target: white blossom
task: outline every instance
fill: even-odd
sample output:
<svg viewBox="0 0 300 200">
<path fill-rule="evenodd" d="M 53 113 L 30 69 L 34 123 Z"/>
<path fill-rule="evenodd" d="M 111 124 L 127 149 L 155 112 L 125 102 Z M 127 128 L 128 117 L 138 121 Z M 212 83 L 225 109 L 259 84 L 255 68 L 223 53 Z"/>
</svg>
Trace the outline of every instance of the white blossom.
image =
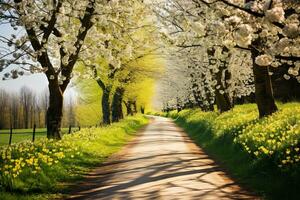
<svg viewBox="0 0 300 200">
<path fill-rule="evenodd" d="M 287 80 L 290 80 L 291 77 L 289 75 L 285 74 L 284 75 L 283 77 Z"/>
<path fill-rule="evenodd" d="M 290 38 L 295 38 L 300 35 L 300 31 L 299 24 L 293 23 L 292 24 L 288 24 L 284 27 L 283 31 L 285 35 L 286 35 Z"/>
<path fill-rule="evenodd" d="M 298 76 L 299 74 L 299 68 L 297 71 L 297 68 L 290 67 L 288 71 L 289 74 L 294 76 Z"/>
<path fill-rule="evenodd" d="M 280 22 L 284 21 L 285 17 L 284 16 L 285 13 L 282 7 L 275 7 L 271 9 L 266 11 L 266 17 L 269 21 L 274 22 Z"/>
<path fill-rule="evenodd" d="M 258 56 L 255 58 L 255 63 L 260 66 L 270 66 L 273 61 L 273 60 L 272 56 L 265 54 Z"/>
</svg>

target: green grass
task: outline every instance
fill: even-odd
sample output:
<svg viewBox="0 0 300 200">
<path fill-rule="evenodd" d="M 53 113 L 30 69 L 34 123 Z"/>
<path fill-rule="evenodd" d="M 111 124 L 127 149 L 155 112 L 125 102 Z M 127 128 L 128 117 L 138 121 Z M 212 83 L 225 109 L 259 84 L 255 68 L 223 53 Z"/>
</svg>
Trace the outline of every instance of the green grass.
<svg viewBox="0 0 300 200">
<path fill-rule="evenodd" d="M 250 188 L 261 196 L 267 199 L 299 199 L 300 171 L 300 167 L 299 163 L 300 153 L 299 149 L 300 145 L 300 104 L 296 103 L 279 104 L 280 110 L 279 112 L 267 118 L 258 119 L 258 115 L 256 105 L 252 104 L 237 106 L 231 111 L 221 114 L 214 112 L 203 112 L 197 109 L 191 110 L 184 110 L 178 114 L 175 110 L 166 115 L 175 119 L 176 123 L 185 129 L 189 136 L 222 166 L 229 171 L 229 174 L 245 187 Z"/>
<path fill-rule="evenodd" d="M 18 143 L 26 140 L 30 140 L 31 141 L 33 136 L 32 135 L 33 130 L 31 129 L 14 129 L 13 132 L 12 139 L 12 143 Z M 9 140 L 10 136 L 9 134 L 10 130 L 0 130 L 0 146 L 7 145 L 9 144 Z M 46 129 L 44 128 L 37 128 L 36 131 L 35 138 L 36 140 L 47 137 L 46 136 Z M 62 133 L 64 134 L 68 133 L 69 128 L 62 128 Z M 72 131 L 77 130 L 79 129 L 77 128 L 73 128 Z"/>
<path fill-rule="evenodd" d="M 57 141 L 42 139 L 33 144 L 27 141 L 15 144 L 8 148 L 3 146 L 0 150 L 0 199 L 11 200 L 62 198 L 68 189 L 70 184 L 82 179 L 83 175 L 99 164 L 107 159 L 111 155 L 117 151 L 136 135 L 136 131 L 149 121 L 143 116 L 136 116 L 130 117 L 120 122 L 107 127 L 84 129 L 76 133 L 69 135 L 65 135 L 61 141 Z"/>
</svg>

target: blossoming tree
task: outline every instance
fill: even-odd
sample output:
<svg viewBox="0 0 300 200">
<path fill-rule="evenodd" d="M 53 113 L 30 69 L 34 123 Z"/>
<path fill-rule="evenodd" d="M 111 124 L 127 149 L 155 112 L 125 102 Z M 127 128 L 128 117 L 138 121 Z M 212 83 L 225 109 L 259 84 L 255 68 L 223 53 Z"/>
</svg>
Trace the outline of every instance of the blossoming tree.
<svg viewBox="0 0 300 200">
<path fill-rule="evenodd" d="M 299 38 L 300 34 L 299 27 L 299 2 L 291 0 L 285 1 L 278 0 L 270 1 L 269 0 L 263 1 L 241 1 L 237 0 L 233 1 L 223 0 L 218 1 L 199 1 L 211 7 L 219 9 L 223 15 L 223 19 L 219 22 L 225 31 L 226 37 L 228 38 L 227 43 L 232 48 L 240 48 L 251 52 L 253 63 L 253 71 L 255 79 L 255 92 L 259 113 L 261 117 L 272 114 L 273 112 L 277 111 L 277 107 L 275 103 L 273 92 L 270 68 L 285 67 L 289 67 L 288 74 L 283 75 L 287 79 L 293 77 L 299 80 L 299 62 L 300 58 L 299 43 Z"/>
<path fill-rule="evenodd" d="M 49 85 L 50 100 L 47 115 L 47 134 L 48 138 L 61 139 L 60 129 L 62 117 L 63 95 L 72 77 L 72 71 L 81 54 L 85 49 L 82 48 L 89 31 L 95 23 L 101 23 L 107 20 L 105 14 L 111 12 L 113 6 L 119 2 L 117 1 L 86 0 L 82 1 L 55 0 L 51 1 L 41 0 L 36 1 L 26 0 L 5 0 L 0 2 L 0 16 L 1 24 L 9 24 L 15 31 L 19 30 L 17 35 L 1 35 L 1 44 L 6 45 L 1 52 L 1 70 L 10 67 L 14 68 L 10 73 L 5 73 L 5 78 L 16 78 L 24 73 L 24 71 L 37 72 L 42 72 L 46 75 Z"/>
<path fill-rule="evenodd" d="M 177 54 L 182 54 L 178 58 L 185 61 L 184 65 L 188 66 L 189 75 L 191 78 L 191 83 L 190 87 L 193 93 L 194 99 L 201 108 L 205 110 L 212 110 L 215 101 L 221 113 L 231 109 L 233 105 L 233 100 L 237 97 L 249 95 L 253 90 L 251 78 L 252 75 L 251 68 L 248 61 L 245 68 L 239 68 L 236 63 L 240 63 L 245 60 L 249 60 L 249 56 L 244 53 L 239 52 L 235 49 L 229 48 L 223 43 L 224 37 L 223 35 L 224 29 L 219 27 L 218 21 L 220 17 L 220 13 L 215 9 L 207 9 L 206 5 L 200 7 L 198 2 L 194 1 L 170 1 L 164 5 L 164 11 L 158 12 L 163 24 L 168 28 L 168 36 L 171 40 Z M 163 7 L 159 4 L 159 8 Z"/>
<path fill-rule="evenodd" d="M 102 95 L 101 104 L 103 117 L 102 124 L 110 124 L 111 120 L 111 114 L 113 115 L 112 120 L 117 122 L 122 116 L 122 101 L 126 86 L 134 81 L 140 74 L 145 74 L 149 75 L 148 71 L 155 71 L 156 66 L 138 66 L 142 63 L 138 62 L 146 57 L 157 54 L 160 48 L 160 44 L 159 33 L 155 24 L 154 18 L 151 12 L 144 3 L 136 0 L 122 1 L 114 8 L 115 13 L 111 15 L 110 20 L 111 23 L 109 27 L 105 23 L 95 25 L 90 38 L 88 37 L 85 45 L 88 50 L 82 54 L 82 62 L 84 66 L 90 69 L 89 75 L 83 70 L 85 78 L 94 79 L 97 83 L 102 91 Z M 125 103 L 127 107 L 131 107 L 133 100 Z M 98 45 L 93 45 L 95 42 L 95 37 L 99 39 Z M 111 98 L 113 101 L 111 104 Z"/>
<path fill-rule="evenodd" d="M 261 1 L 241 0 L 195 0 L 187 1 L 173 0 L 165 3 L 163 11 L 159 12 L 167 25 L 174 27 L 170 33 L 171 37 L 175 38 L 177 46 L 184 48 L 195 48 L 202 47 L 207 50 L 208 60 L 211 63 L 207 66 L 215 65 L 215 72 L 214 76 L 218 79 L 214 89 L 215 90 L 216 100 L 220 99 L 224 99 L 228 102 L 227 94 L 230 89 L 225 87 L 227 82 L 234 83 L 235 80 L 238 83 L 251 83 L 253 79 L 248 67 L 235 68 L 234 73 L 228 72 L 229 61 L 240 55 L 243 54 L 251 55 L 251 62 L 248 57 L 243 63 L 242 55 L 239 62 L 252 67 L 255 86 L 255 94 L 260 116 L 262 117 L 271 114 L 277 110 L 274 98 L 271 75 L 275 68 L 280 67 L 289 68 L 284 76 L 287 79 L 295 78 L 299 80 L 299 10 L 299 1 L 289 0 L 285 1 L 277 0 L 272 1 L 266 0 Z M 230 78 L 226 80 L 226 74 L 221 81 L 218 77 L 221 70 L 223 74 L 229 73 Z M 239 79 L 237 73 L 245 74 L 246 71 L 249 75 L 243 76 L 244 80 Z M 248 87 L 247 84 L 243 87 L 250 92 L 252 87 Z M 230 107 L 224 106 L 225 110 Z M 236 78 L 232 79 L 233 74 Z M 224 94 L 220 96 L 220 92 Z"/>
</svg>

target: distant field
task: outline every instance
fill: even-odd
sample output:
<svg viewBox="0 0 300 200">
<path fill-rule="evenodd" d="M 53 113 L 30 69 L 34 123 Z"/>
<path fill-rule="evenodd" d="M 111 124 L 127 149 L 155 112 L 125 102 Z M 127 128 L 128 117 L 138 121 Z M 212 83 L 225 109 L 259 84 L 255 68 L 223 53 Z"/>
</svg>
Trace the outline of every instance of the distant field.
<svg viewBox="0 0 300 200">
<path fill-rule="evenodd" d="M 32 129 L 15 129 L 13 130 L 12 143 L 17 143 L 26 140 L 32 140 Z M 8 145 L 9 141 L 9 134 L 10 130 L 0 130 L 0 146 L 7 145 Z M 37 128 L 36 131 L 35 138 L 36 140 L 40 138 L 46 137 L 46 128 Z M 62 128 L 62 132 L 63 134 L 68 133 L 69 128 Z M 72 131 L 78 130 L 78 128 L 73 128 Z"/>
</svg>

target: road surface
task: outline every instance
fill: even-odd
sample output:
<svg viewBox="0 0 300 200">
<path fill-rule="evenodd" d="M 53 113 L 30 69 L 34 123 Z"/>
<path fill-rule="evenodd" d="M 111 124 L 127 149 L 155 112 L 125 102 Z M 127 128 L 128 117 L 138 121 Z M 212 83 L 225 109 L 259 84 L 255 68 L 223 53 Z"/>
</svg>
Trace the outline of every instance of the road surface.
<svg viewBox="0 0 300 200">
<path fill-rule="evenodd" d="M 189 140 L 185 133 L 170 120 L 162 117 L 155 117 L 152 122 L 139 135 L 139 136 L 119 153 L 88 175 L 85 180 L 77 185 L 71 193 L 70 199 L 86 199 L 91 200 L 100 199 L 107 200 L 118 199 L 122 200 L 137 199 L 148 200 L 159 199 L 186 200 L 199 199 L 203 200 L 210 199 L 259 199 L 240 187 L 221 170 L 202 150 Z"/>
</svg>

